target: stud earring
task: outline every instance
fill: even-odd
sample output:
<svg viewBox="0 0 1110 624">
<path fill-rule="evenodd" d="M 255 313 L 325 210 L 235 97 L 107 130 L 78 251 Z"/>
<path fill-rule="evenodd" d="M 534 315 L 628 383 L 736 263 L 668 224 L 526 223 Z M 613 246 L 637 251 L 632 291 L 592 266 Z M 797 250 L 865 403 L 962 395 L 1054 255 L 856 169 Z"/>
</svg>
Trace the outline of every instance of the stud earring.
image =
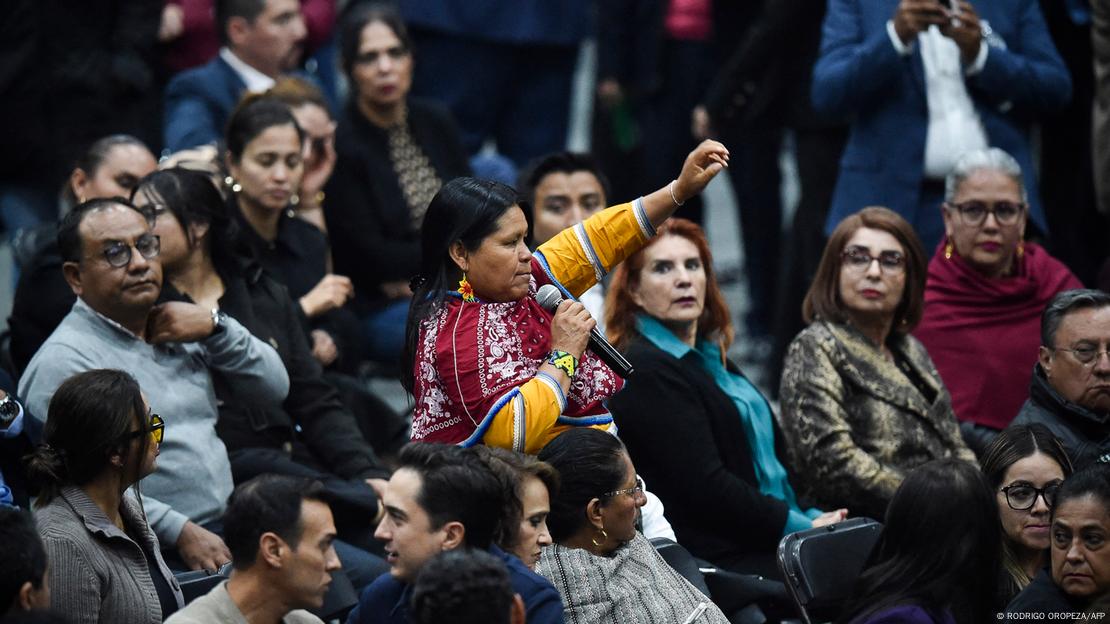
<svg viewBox="0 0 1110 624">
<path fill-rule="evenodd" d="M 229 175 L 224 178 L 225 185 L 229 187 L 233 193 L 237 193 L 241 192 L 242 188 L 240 184 L 230 175 Z"/>
</svg>

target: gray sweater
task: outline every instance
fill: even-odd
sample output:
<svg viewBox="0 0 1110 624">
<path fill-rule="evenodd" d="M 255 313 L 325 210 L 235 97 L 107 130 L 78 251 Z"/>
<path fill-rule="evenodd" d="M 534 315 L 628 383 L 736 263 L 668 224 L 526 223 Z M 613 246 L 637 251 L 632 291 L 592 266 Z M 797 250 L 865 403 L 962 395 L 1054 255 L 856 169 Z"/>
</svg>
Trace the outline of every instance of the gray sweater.
<svg viewBox="0 0 1110 624">
<path fill-rule="evenodd" d="M 47 553 L 51 607 L 74 624 L 110 623 L 157 624 L 162 621 L 162 610 L 151 574 L 161 574 L 173 590 L 179 609 L 183 604 L 182 594 L 175 579 L 161 558 L 158 540 L 150 530 L 137 502 L 131 495 L 125 495 L 119 510 L 130 535 L 121 531 L 81 489 L 70 486 L 63 489 L 60 495 L 36 512 L 36 522 Z M 157 569 L 150 569 L 144 552 L 152 554 L 158 565 Z"/>
<path fill-rule="evenodd" d="M 231 598 L 227 589 L 227 581 L 223 581 L 207 594 L 193 601 L 184 609 L 176 613 L 166 620 L 166 624 L 249 624 Z M 319 618 L 304 610 L 295 610 L 286 614 L 282 620 L 282 624 L 324 624 Z"/>
<path fill-rule="evenodd" d="M 20 380 L 19 390 L 30 413 L 43 420 L 47 417 L 50 398 L 61 383 L 78 372 L 104 368 L 121 369 L 135 376 L 153 411 L 163 417 L 166 428 L 155 472 L 142 481 L 143 503 L 152 527 L 164 546 L 174 546 L 186 521 L 202 523 L 220 519 L 233 486 L 231 470 L 226 448 L 216 434 L 217 404 L 209 369 L 218 370 L 244 402 L 279 406 L 288 393 L 288 376 L 277 352 L 229 317 L 223 332 L 194 343 L 150 345 L 117 323 L 96 312 L 80 299 L 34 356 Z"/>
</svg>

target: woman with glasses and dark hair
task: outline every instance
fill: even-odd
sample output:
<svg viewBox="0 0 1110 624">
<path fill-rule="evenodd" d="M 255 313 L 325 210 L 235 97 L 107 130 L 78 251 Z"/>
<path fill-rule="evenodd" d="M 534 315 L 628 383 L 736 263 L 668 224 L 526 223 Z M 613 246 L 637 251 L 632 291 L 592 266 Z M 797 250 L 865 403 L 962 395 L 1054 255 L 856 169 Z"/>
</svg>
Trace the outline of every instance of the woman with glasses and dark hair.
<svg viewBox="0 0 1110 624">
<path fill-rule="evenodd" d="M 884 519 L 884 528 L 837 623 L 847 624 L 984 624 L 995 620 L 994 589 L 999 568 L 999 550 L 1000 530 L 995 499 L 982 474 L 970 463 L 952 459 L 930 461 L 910 472 L 894 494 Z"/>
<path fill-rule="evenodd" d="M 623 444 L 613 435 L 596 429 L 576 428 L 561 434 L 540 451 L 538 458 L 554 467 L 559 474 L 560 486 L 552 498 L 548 524 L 554 544 L 544 549 L 535 571 L 551 581 L 562 597 L 566 621 L 584 624 L 619 622 L 626 624 L 645 624 L 691 622 L 724 624 L 728 621 L 718 607 L 663 560 L 654 547 L 637 529 L 639 510 L 646 502 L 643 485 Z"/>
<path fill-rule="evenodd" d="M 932 459 L 955 457 L 975 461 L 975 456 L 962 440 L 949 396 L 924 346 L 909 334 L 921 319 L 925 272 L 924 254 L 911 226 L 900 216 L 887 208 L 869 207 L 843 220 L 832 233 L 803 306 L 803 317 L 810 325 L 790 344 L 781 385 L 779 422 L 788 456 L 802 493 L 823 509 L 851 508 L 853 513 L 880 518 L 906 473 Z"/>
<path fill-rule="evenodd" d="M 161 417 L 152 413 L 134 378 L 123 371 L 101 369 L 80 373 L 63 382 L 51 398 L 41 444 L 27 459 L 28 478 L 40 488 L 35 507 L 38 527 L 48 555 L 51 608 L 75 623 L 159 623 L 184 605 L 181 591 L 161 556 L 159 541 L 149 526 L 138 495 L 138 481 L 154 471 L 165 426 Z"/>
<path fill-rule="evenodd" d="M 1059 486 L 1072 472 L 1071 462 L 1059 440 L 1042 424 L 1011 426 L 1001 432 L 984 452 L 982 459 L 982 470 L 989 484 L 996 493 L 1002 529 L 1002 569 L 998 606 L 1003 607 L 1019 592 L 1028 585 L 1037 572 L 1047 564 L 1051 522 L 1050 515 Z"/>
<path fill-rule="evenodd" d="M 1110 595 L 1110 464 L 1096 463 L 1080 470 L 1066 479 L 1056 490 L 1051 514 L 1050 545 L 1050 565 L 1039 570 L 1035 577 L 1007 607 L 1007 615 L 1021 614 L 1028 619 L 1044 619 L 1047 614 L 1078 613 L 1089 609 Z M 1030 618 L 1031 613 L 1041 616 Z"/>
<path fill-rule="evenodd" d="M 1067 268 L 1036 243 L 1023 241 L 1028 213 L 1021 168 L 1011 156 L 996 147 L 965 153 L 946 179 L 946 200 L 942 208 L 946 233 L 928 265 L 924 314 L 913 334 L 925 345 L 948 389 L 965 440 L 980 457 L 993 437 L 1010 423 L 1025 400 L 1038 354 L 1040 313 L 1056 293 L 1083 286 Z"/>
</svg>

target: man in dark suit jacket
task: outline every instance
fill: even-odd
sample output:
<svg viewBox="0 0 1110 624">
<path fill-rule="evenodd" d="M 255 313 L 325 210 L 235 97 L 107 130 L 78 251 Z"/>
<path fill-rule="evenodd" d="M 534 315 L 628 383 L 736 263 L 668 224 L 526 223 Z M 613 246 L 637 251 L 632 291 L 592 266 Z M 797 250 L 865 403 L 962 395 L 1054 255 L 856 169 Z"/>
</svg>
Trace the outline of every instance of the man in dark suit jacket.
<svg viewBox="0 0 1110 624">
<path fill-rule="evenodd" d="M 183 72 L 172 79 L 166 89 L 164 139 L 166 148 L 171 152 L 221 140 L 228 118 L 245 91 L 264 91 L 272 86 L 277 77 L 295 68 L 300 60 L 306 29 L 298 0 L 217 0 L 215 4 L 216 18 L 224 44 L 217 57 L 203 66 Z"/>
<path fill-rule="evenodd" d="M 823 28 L 821 54 L 813 72 L 812 103 L 819 113 L 854 117 L 826 227 L 830 232 L 843 218 L 870 204 L 893 208 L 912 223 L 928 250 L 944 235 L 939 206 L 944 193 L 940 177 L 925 177 L 926 137 L 930 121 L 927 99 L 928 83 L 918 35 L 935 25 L 959 47 L 964 75 L 962 80 L 989 145 L 1013 154 L 1023 168 L 1032 222 L 1043 232 L 1047 231 L 1044 212 L 1040 203 L 1027 134 L 1033 114 L 1063 107 L 1070 97 L 1071 79 L 1050 37 L 1036 0 L 977 0 L 974 6 L 964 1 L 954 10 L 947 0 L 830 0 Z"/>
</svg>

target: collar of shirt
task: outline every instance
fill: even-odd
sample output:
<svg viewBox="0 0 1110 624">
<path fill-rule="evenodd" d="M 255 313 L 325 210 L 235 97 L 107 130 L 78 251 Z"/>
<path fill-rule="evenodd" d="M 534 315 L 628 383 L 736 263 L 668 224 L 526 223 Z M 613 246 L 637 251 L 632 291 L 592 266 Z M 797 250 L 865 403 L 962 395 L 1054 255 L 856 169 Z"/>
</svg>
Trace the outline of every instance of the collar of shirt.
<svg viewBox="0 0 1110 624">
<path fill-rule="evenodd" d="M 246 86 L 247 90 L 253 93 L 263 92 L 271 88 L 275 84 L 275 80 L 254 68 L 239 58 L 228 47 L 222 47 L 219 51 L 219 55 L 236 73 L 242 79 Z"/>
</svg>

